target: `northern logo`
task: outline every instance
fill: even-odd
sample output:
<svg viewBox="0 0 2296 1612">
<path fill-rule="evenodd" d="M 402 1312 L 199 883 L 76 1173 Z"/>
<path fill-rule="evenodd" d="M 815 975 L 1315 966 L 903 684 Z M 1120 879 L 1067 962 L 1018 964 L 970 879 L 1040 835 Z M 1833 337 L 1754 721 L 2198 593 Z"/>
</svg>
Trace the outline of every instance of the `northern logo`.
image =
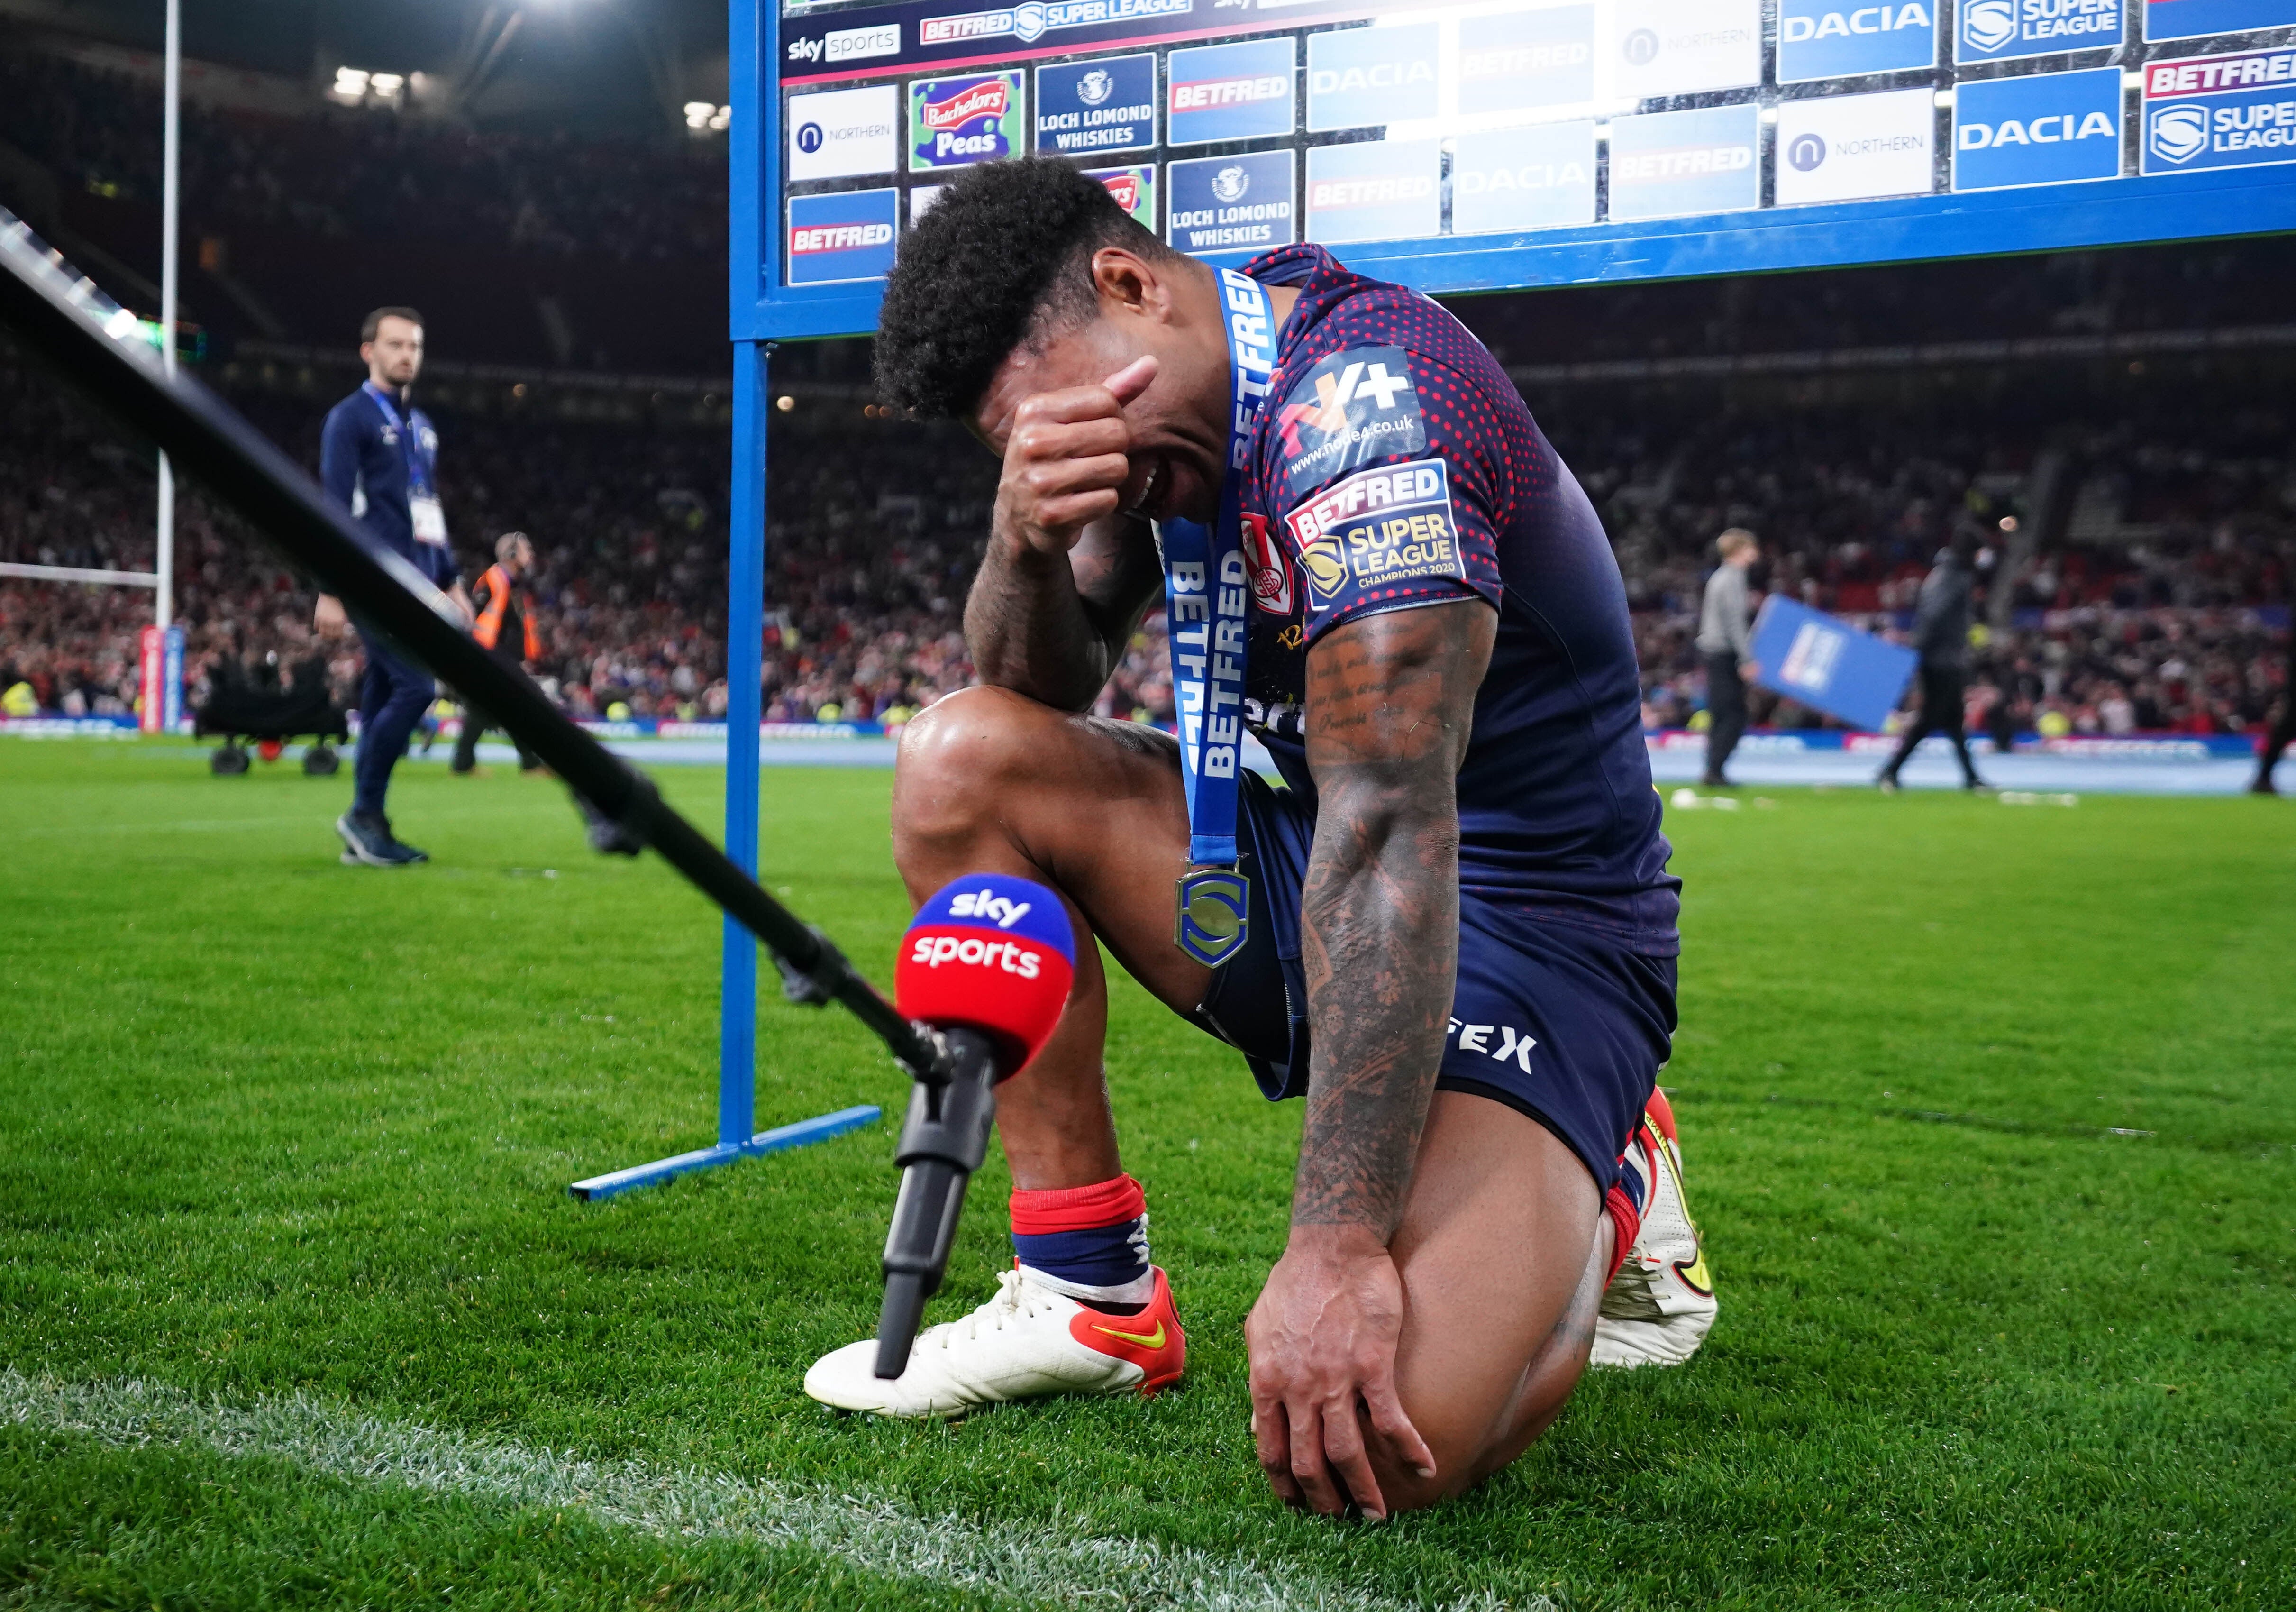
<svg viewBox="0 0 2296 1612">
<path fill-rule="evenodd" d="M 1622 58 L 1631 66 L 1646 67 L 1656 60 L 1660 51 L 1660 38 L 1655 31 L 1647 28 L 1633 29 L 1626 35 L 1621 44 Z"/>
<path fill-rule="evenodd" d="M 1790 166 L 1801 172 L 1814 171 L 1824 162 L 1827 152 L 1824 138 L 1812 133 L 1805 133 L 1796 137 L 1788 144 L 1785 154 Z"/>
<path fill-rule="evenodd" d="M 796 134 L 796 143 L 799 150 L 808 154 L 817 152 L 824 144 L 824 136 L 821 126 L 815 122 L 808 122 L 800 126 Z"/>
</svg>

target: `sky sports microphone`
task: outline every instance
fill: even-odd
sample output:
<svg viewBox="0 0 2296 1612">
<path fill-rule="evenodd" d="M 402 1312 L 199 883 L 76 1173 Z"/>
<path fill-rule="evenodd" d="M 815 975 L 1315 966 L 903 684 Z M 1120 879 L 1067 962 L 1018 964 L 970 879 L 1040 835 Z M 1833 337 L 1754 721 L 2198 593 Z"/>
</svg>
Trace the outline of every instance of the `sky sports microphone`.
<svg viewBox="0 0 2296 1612">
<path fill-rule="evenodd" d="M 1055 892 L 1027 880 L 1003 875 L 972 875 L 950 883 L 922 905 L 907 933 L 896 969 L 896 1003 L 900 1013 L 940 1032 L 952 1056 L 914 1086 L 896 1156 L 903 1176 L 883 1259 L 885 1286 L 874 1371 L 879 1379 L 896 1379 L 905 1370 L 924 1305 L 943 1279 L 970 1175 L 982 1164 L 995 1110 L 994 1086 L 1023 1066 L 1050 1038 L 1064 1008 L 1074 974 L 1074 939 L 1068 912 Z"/>
</svg>

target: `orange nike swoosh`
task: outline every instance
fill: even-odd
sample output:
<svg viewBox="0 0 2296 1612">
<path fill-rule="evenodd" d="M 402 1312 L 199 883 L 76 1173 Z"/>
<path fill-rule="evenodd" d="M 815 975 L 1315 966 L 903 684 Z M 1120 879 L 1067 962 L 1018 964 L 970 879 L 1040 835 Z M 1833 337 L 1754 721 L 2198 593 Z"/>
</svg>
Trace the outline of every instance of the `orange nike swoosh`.
<svg viewBox="0 0 2296 1612">
<path fill-rule="evenodd" d="M 1095 1325 L 1092 1328 L 1118 1339 L 1150 1349 L 1162 1348 L 1166 1342 L 1166 1330 L 1160 1320 L 1152 1335 L 1136 1335 Z"/>
</svg>

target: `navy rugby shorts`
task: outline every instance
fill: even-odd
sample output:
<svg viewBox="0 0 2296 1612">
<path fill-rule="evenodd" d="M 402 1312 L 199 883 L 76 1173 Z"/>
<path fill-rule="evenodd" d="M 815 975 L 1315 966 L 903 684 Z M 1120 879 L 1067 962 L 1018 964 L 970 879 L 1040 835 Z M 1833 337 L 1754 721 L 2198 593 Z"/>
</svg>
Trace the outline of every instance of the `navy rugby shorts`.
<svg viewBox="0 0 2296 1612">
<path fill-rule="evenodd" d="M 1604 1192 L 1619 1180 L 1618 1164 L 1669 1054 L 1676 1019 L 1676 958 L 1643 954 L 1586 926 L 1462 892 L 1458 980 L 1437 1088 L 1481 1096 L 1522 1112 L 1570 1147 Z M 1242 781 L 1240 848 L 1250 884 L 1249 932 L 1243 948 L 1218 971 L 1197 1018 L 1204 1028 L 1242 1052 L 1263 1092 L 1271 1101 L 1306 1095 L 1310 1041 L 1300 936 L 1301 893 L 1315 820 L 1296 794 L 1248 773 Z"/>
</svg>

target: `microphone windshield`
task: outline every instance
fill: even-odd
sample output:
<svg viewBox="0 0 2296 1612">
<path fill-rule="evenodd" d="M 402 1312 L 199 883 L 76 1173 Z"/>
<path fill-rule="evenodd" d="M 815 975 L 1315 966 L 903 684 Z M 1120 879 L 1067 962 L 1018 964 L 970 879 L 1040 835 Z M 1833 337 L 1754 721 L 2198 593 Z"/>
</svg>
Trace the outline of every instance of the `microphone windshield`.
<svg viewBox="0 0 2296 1612">
<path fill-rule="evenodd" d="M 896 1003 L 903 1016 L 940 1027 L 966 1026 L 983 1032 L 996 1044 L 999 1080 L 1017 1072 L 1049 1039 L 1065 1006 L 1074 975 L 1074 936 L 1068 912 L 1056 892 L 1031 881 L 1001 874 L 966 876 L 950 883 L 924 903 L 908 930 L 896 969 Z"/>
</svg>

